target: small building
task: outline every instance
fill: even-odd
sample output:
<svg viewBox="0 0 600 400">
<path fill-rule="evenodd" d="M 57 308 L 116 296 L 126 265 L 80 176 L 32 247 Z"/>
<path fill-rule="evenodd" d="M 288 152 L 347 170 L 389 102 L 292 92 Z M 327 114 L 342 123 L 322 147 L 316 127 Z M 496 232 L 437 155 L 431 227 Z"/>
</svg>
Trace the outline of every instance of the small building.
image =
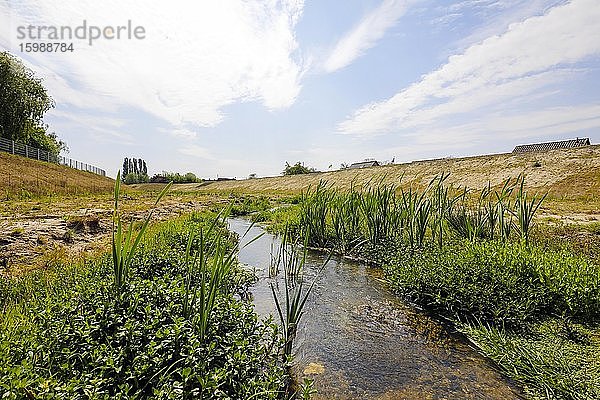
<svg viewBox="0 0 600 400">
<path fill-rule="evenodd" d="M 379 162 L 375 160 L 366 160 L 364 161 L 351 164 L 348 168 L 351 169 L 358 169 L 363 168 L 376 167 L 380 166 Z"/>
<path fill-rule="evenodd" d="M 590 138 L 578 138 L 575 139 L 560 141 L 532 144 L 520 145 L 516 146 L 512 152 L 514 154 L 521 153 L 538 152 L 559 149 L 577 148 L 591 145 L 590 144 Z"/>
</svg>

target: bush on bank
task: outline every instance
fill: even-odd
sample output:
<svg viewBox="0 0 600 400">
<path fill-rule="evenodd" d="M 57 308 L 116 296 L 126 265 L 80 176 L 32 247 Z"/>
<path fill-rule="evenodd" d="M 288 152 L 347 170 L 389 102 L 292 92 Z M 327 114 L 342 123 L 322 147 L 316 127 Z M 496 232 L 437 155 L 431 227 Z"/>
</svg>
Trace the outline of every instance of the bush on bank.
<svg viewBox="0 0 600 400">
<path fill-rule="evenodd" d="M 391 283 L 398 291 L 412 301 L 460 321 L 479 322 L 517 328 L 528 322 L 540 320 L 552 316 L 566 315 L 584 321 L 595 321 L 600 317 L 600 268 L 584 258 L 565 253 L 523 246 L 519 243 L 477 242 L 462 241 L 440 248 L 433 246 L 413 251 L 406 249 L 399 251 L 385 269 Z"/>
<path fill-rule="evenodd" d="M 281 339 L 275 324 L 259 322 L 251 306 L 239 300 L 237 294 L 243 290 L 249 278 L 246 274 L 233 269 L 225 285 L 219 290 L 206 335 L 199 335 L 197 315 L 186 318 L 183 312 L 185 269 L 181 249 L 190 231 L 205 229 L 210 218 L 201 213 L 188 218 L 164 224 L 147 239 L 135 258 L 126 296 L 116 296 L 112 285 L 110 257 L 104 257 L 76 266 L 65 264 L 53 272 L 38 273 L 16 280 L 2 279 L 3 318 L 0 322 L 0 398 L 73 399 L 80 398 L 103 399 L 139 399 L 143 398 L 172 399 L 192 398 L 215 399 L 244 398 L 277 399 L 285 389 L 288 377 L 280 357 Z"/>
</svg>

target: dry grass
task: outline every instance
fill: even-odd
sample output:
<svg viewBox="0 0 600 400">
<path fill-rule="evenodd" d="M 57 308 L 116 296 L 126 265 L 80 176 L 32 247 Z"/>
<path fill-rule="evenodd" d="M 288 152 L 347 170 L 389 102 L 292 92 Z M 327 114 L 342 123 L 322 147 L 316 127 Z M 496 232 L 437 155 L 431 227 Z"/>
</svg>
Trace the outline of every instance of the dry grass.
<svg viewBox="0 0 600 400">
<path fill-rule="evenodd" d="M 193 184 L 177 185 L 177 190 L 186 191 L 224 193 L 235 192 L 246 193 L 293 194 L 304 190 L 309 186 L 315 187 L 321 180 L 325 180 L 339 188 L 349 188 L 353 181 L 357 183 L 364 183 L 370 180 L 383 180 L 388 183 L 400 183 L 401 187 L 415 186 L 425 187 L 433 177 L 442 172 L 452 172 L 447 182 L 454 185 L 477 189 L 485 186 L 489 180 L 492 185 L 498 187 L 508 178 L 515 178 L 522 173 L 526 175 L 526 185 L 528 190 L 541 193 L 549 192 L 543 212 L 547 214 L 560 213 L 573 213 L 594 214 L 600 210 L 600 146 L 596 145 L 578 149 L 556 150 L 544 152 L 518 155 L 508 154 L 489 155 L 452 159 L 428 160 L 402 164 L 356 170 L 348 170 L 302 175 L 261 178 L 248 180 L 215 182 L 207 184 Z"/>
<path fill-rule="evenodd" d="M 3 178 L 0 182 L 0 193 L 5 198 L 38 196 L 42 195 L 61 194 L 106 193 L 110 193 L 114 186 L 114 180 L 88 172 L 80 171 L 64 166 L 35 160 L 0 152 L 0 174 Z"/>
</svg>

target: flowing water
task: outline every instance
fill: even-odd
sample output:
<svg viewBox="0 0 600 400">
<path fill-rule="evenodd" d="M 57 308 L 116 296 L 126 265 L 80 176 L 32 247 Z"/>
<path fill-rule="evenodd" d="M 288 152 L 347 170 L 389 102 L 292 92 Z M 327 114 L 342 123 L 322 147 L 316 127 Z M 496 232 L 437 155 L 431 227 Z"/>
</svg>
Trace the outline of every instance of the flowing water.
<svg viewBox="0 0 600 400">
<path fill-rule="evenodd" d="M 300 382 L 304 376 L 314 379 L 318 393 L 313 399 L 522 399 L 517 387 L 498 373 L 488 361 L 477 354 L 460 335 L 451 332 L 445 326 L 402 302 L 388 288 L 379 269 L 340 259 L 330 261 L 318 277 L 317 283 L 307 303 L 294 347 L 295 357 L 293 371 Z M 278 319 L 269 283 L 268 270 L 272 252 L 276 252 L 280 242 L 272 235 L 266 234 L 240 251 L 239 262 L 255 267 L 259 280 L 251 289 L 253 302 L 259 315 Z M 327 257 L 313 252 L 305 266 L 305 273 L 310 282 Z M 242 236 L 251 224 L 245 219 L 230 219 L 230 229 Z M 265 231 L 255 225 L 241 241 L 241 246 Z"/>
</svg>

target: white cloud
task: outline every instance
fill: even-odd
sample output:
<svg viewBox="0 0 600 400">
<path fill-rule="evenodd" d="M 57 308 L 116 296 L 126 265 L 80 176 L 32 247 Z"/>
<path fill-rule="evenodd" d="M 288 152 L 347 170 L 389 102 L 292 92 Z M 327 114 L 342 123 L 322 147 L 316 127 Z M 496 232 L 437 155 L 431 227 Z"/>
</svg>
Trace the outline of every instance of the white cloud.
<svg viewBox="0 0 600 400">
<path fill-rule="evenodd" d="M 387 100 L 365 106 L 338 126 L 340 132 L 359 135 L 387 133 L 434 123 L 444 117 L 467 113 L 486 107 L 501 106 L 504 101 L 534 94 L 545 87 L 568 80 L 578 71 L 567 69 L 576 63 L 600 55 L 600 4 L 595 0 L 575 0 L 566 5 L 555 7 L 544 15 L 530 18 L 522 22 L 511 25 L 505 33 L 491 37 L 467 49 L 463 54 L 451 56 L 446 64 L 437 70 L 425 75 L 422 79 Z"/>
<path fill-rule="evenodd" d="M 129 144 L 133 143 L 133 136 L 126 130 L 126 120 L 121 118 L 116 118 L 104 115 L 91 114 L 77 110 L 64 111 L 59 109 L 51 109 L 46 116 L 50 126 L 50 130 L 57 130 L 60 134 L 64 131 L 76 132 L 79 135 L 83 134 L 91 136 L 97 141 L 125 144 Z"/>
<path fill-rule="evenodd" d="M 170 134 L 176 137 L 191 139 L 195 138 L 197 136 L 197 132 L 187 129 L 174 129 L 176 130 L 172 130 L 168 131 Z"/>
<path fill-rule="evenodd" d="M 186 147 L 178 149 L 179 153 L 190 156 L 203 159 L 210 160 L 214 160 L 215 156 L 206 148 L 196 145 L 190 145 Z"/>
<path fill-rule="evenodd" d="M 387 30 L 395 25 L 397 21 L 406 11 L 408 7 L 409 1 L 405 0 L 383 0 L 380 6 L 365 16 L 357 26 L 340 39 L 324 64 L 324 69 L 328 72 L 332 72 L 345 67 L 361 56 L 369 49 L 373 47 L 385 34 Z"/>
<path fill-rule="evenodd" d="M 568 0 L 503 0 L 499 1 L 467 1 L 462 3 L 462 6 L 458 8 L 464 12 L 469 11 L 479 18 L 480 24 L 467 36 L 454 45 L 462 50 L 491 36 L 502 34 L 508 29 L 509 25 L 519 22 L 536 15 L 542 15 L 551 8 L 561 4 L 565 4 Z M 448 12 L 455 12 L 455 5 L 449 7 Z"/>
<path fill-rule="evenodd" d="M 75 41 L 74 53 L 29 55 L 28 59 L 34 70 L 43 77 L 50 92 L 59 104 L 71 104 L 81 108 L 109 110 L 127 106 L 140 109 L 170 123 L 177 129 L 187 125 L 202 126 L 215 126 L 224 118 L 222 107 L 237 102 L 260 101 L 269 109 L 285 108 L 293 104 L 299 92 L 303 65 L 295 56 L 298 46 L 295 36 L 295 26 L 303 10 L 303 2 L 299 0 L 242 1 L 226 0 L 215 2 L 186 0 L 168 3 L 133 1 L 27 0 L 0 5 L 0 13 L 11 16 L 12 32 L 1 31 L 0 44 L 12 43 L 12 50 L 17 53 L 16 26 L 29 24 L 79 26 L 85 18 L 88 25 L 111 26 L 125 25 L 128 20 L 145 28 L 145 40 L 99 40 L 89 47 L 85 41 Z"/>
<path fill-rule="evenodd" d="M 485 119 L 459 124 L 418 128 L 403 138 L 403 145 L 397 148 L 391 147 L 387 150 L 398 155 L 398 160 L 407 160 L 403 152 L 410 151 L 414 154 L 432 153 L 441 156 L 450 155 L 452 151 L 464 155 L 473 154 L 473 149 L 485 147 L 489 150 L 502 151 L 510 151 L 516 143 L 525 143 L 529 141 L 546 140 L 547 138 L 585 136 L 585 131 L 600 129 L 600 105 L 591 105 L 556 107 L 527 112 L 498 114 L 492 115 Z"/>
</svg>

